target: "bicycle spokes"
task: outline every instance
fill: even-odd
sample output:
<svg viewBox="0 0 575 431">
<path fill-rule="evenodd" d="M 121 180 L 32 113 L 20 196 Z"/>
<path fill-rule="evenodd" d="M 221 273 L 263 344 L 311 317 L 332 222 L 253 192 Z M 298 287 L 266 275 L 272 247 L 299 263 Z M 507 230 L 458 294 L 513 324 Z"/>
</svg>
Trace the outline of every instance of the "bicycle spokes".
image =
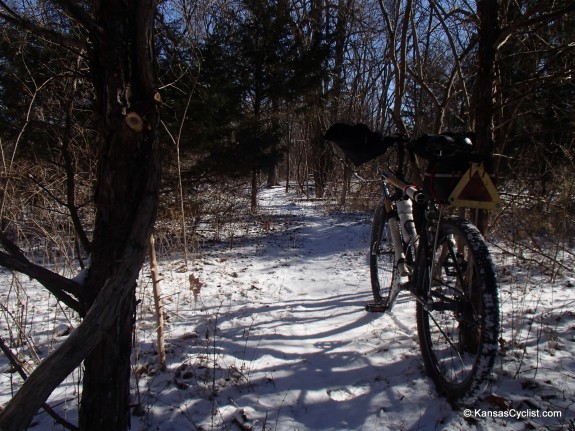
<svg viewBox="0 0 575 431">
<path fill-rule="evenodd" d="M 469 240 L 480 233 L 467 222 L 461 219 L 446 219 L 438 230 L 435 249 L 418 278 L 418 294 L 423 298 L 417 307 L 418 329 L 424 362 L 428 371 L 441 392 L 453 400 L 470 401 L 483 388 L 496 354 L 497 327 L 498 322 L 495 279 L 485 244 Z"/>
</svg>

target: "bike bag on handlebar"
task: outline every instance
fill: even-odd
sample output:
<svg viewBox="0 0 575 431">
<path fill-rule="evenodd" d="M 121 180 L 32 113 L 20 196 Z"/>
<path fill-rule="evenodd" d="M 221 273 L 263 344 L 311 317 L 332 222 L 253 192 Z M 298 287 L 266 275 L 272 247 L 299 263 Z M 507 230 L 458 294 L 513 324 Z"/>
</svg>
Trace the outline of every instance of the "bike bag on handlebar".
<svg viewBox="0 0 575 431">
<path fill-rule="evenodd" d="M 351 161 L 354 165 L 358 166 L 375 159 L 385 153 L 393 138 L 385 137 L 380 133 L 371 131 L 366 125 L 362 124 L 351 125 L 340 123 L 336 123 L 331 126 L 324 136 L 325 140 L 335 143 Z"/>
<path fill-rule="evenodd" d="M 425 135 L 413 142 L 411 149 L 414 153 L 427 161 L 423 190 L 426 196 L 437 203 L 470 208 L 496 209 L 500 207 L 501 201 L 491 178 L 493 171 L 491 158 L 480 154 L 474 153 L 471 140 L 472 135 L 442 134 L 444 135 Z"/>
</svg>

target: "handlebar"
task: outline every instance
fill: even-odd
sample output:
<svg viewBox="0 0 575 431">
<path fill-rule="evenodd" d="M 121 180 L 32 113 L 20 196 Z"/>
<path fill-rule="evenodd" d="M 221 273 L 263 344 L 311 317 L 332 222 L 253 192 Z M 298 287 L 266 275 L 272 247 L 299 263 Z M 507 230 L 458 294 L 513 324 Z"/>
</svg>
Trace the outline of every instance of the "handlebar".
<svg viewBox="0 0 575 431">
<path fill-rule="evenodd" d="M 383 170 L 382 174 L 386 181 L 401 190 L 406 195 L 415 202 L 419 204 L 425 203 L 426 199 L 425 194 L 415 186 L 406 183 L 393 174 L 390 170 Z"/>
<path fill-rule="evenodd" d="M 385 136 L 381 133 L 372 131 L 364 124 L 349 125 L 341 123 L 336 123 L 329 128 L 324 137 L 328 141 L 334 142 L 357 167 L 384 154 L 390 147 L 395 146 L 399 148 L 406 149 L 427 160 L 446 157 L 461 152 L 472 152 L 472 133 L 465 133 L 425 134 L 415 139 L 410 139 L 403 135 Z"/>
<path fill-rule="evenodd" d="M 330 127 L 325 135 L 325 139 L 336 144 L 354 165 L 358 166 L 382 156 L 392 147 L 397 148 L 397 169 L 393 172 L 388 169 L 383 172 L 386 181 L 399 189 L 415 202 L 421 204 L 426 201 L 425 194 L 413 186 L 403 181 L 405 158 L 405 150 L 430 162 L 463 153 L 473 153 L 472 140 L 473 134 L 463 133 L 425 134 L 414 140 L 402 135 L 385 136 L 381 133 L 372 131 L 364 124 L 349 125 L 341 123 L 336 123 Z"/>
</svg>

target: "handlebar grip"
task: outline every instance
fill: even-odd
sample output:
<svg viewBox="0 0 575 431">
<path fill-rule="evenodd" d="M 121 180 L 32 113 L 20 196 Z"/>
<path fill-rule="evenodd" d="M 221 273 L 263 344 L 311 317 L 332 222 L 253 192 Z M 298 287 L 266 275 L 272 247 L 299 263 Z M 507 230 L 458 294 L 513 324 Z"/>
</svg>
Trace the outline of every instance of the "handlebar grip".
<svg viewBox="0 0 575 431">
<path fill-rule="evenodd" d="M 414 197 L 413 199 L 416 203 L 420 204 L 424 204 L 427 198 L 426 198 L 425 194 L 421 192 L 417 192 Z"/>
<path fill-rule="evenodd" d="M 426 199 L 425 194 L 418 189 L 414 186 L 409 185 L 403 189 L 404 194 L 405 194 L 415 202 L 418 204 L 422 204 L 425 203 Z"/>
</svg>

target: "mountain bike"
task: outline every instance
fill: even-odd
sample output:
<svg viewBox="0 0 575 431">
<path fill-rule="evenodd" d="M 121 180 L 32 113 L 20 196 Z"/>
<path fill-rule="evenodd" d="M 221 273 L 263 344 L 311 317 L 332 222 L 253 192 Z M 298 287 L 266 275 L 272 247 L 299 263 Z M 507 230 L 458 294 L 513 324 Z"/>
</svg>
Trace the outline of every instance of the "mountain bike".
<svg viewBox="0 0 575 431">
<path fill-rule="evenodd" d="M 492 209 L 501 204 L 489 175 L 486 158 L 473 153 L 469 135 L 426 135 L 414 140 L 379 135 L 362 125 L 352 126 L 337 124 L 329 129 L 325 139 L 338 145 L 356 166 L 386 153 L 385 166 L 381 171 L 382 195 L 375 211 L 371 232 L 369 255 L 372 293 L 374 301 L 366 305 L 367 312 L 391 313 L 399 293 L 405 291 L 415 300 L 418 337 L 424 364 L 439 393 L 455 404 L 466 405 L 473 403 L 486 387 L 498 350 L 499 316 L 496 275 L 487 245 L 479 230 L 467 219 L 449 214 L 449 208 L 459 206 Z M 422 187 L 414 186 L 404 179 L 410 151 L 428 162 Z"/>
</svg>

